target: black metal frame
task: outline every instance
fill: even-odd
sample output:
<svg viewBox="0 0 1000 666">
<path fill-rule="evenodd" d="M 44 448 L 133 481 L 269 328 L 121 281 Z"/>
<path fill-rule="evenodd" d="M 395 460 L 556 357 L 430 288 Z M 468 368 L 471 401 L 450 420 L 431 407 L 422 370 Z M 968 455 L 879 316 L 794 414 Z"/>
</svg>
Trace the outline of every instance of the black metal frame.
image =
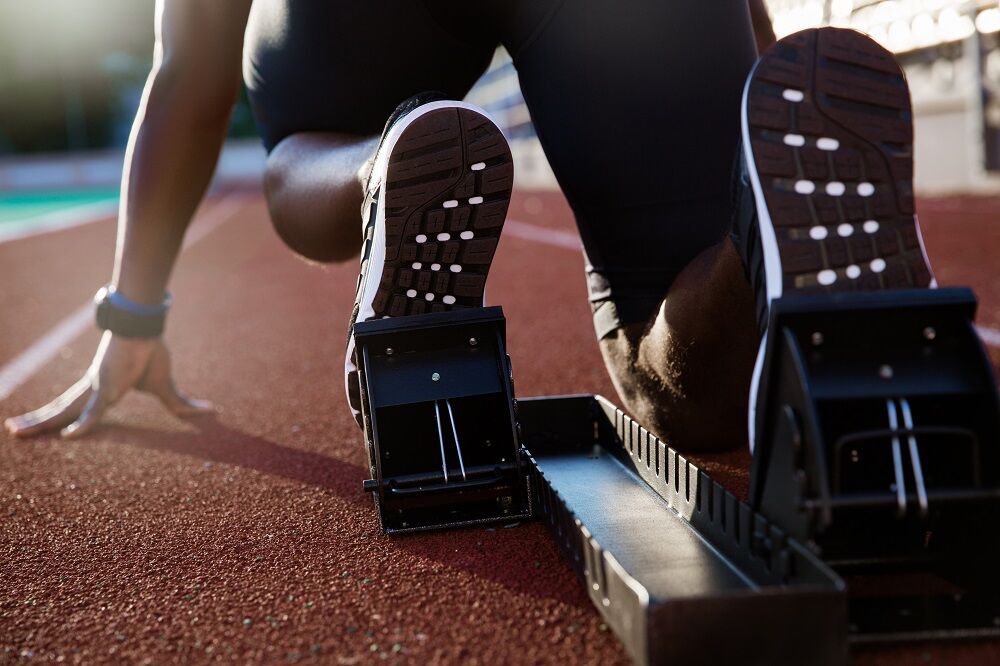
<svg viewBox="0 0 1000 666">
<path fill-rule="evenodd" d="M 756 440 L 749 504 L 808 547 L 848 581 L 852 639 L 859 642 L 1000 635 L 1000 575 L 995 571 L 1000 545 L 994 526 L 1000 503 L 1000 417 L 994 371 L 973 326 L 976 299 L 967 288 L 847 294 L 778 300 L 773 303 L 757 409 Z"/>
</svg>

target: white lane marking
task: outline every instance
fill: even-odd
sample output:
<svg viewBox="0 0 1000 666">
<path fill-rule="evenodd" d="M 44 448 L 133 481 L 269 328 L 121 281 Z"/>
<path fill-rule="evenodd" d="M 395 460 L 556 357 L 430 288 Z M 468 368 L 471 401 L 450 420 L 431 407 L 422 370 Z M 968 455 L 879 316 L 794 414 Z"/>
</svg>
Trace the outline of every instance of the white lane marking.
<svg viewBox="0 0 1000 666">
<path fill-rule="evenodd" d="M 93 322 L 93 303 L 87 302 L 61 321 L 26 349 L 0 368 L 0 401 L 5 399 L 59 353 L 59 351 L 86 330 Z M 185 238 L 184 247 L 190 247 L 204 238 L 234 216 L 245 204 L 247 198 L 230 196 L 223 199 L 214 204 L 204 213 L 198 216 Z"/>
<path fill-rule="evenodd" d="M 579 250 L 581 247 L 579 239 L 575 234 L 563 231 L 551 229 L 515 220 L 508 220 L 504 226 L 504 233 L 526 240 L 538 242 L 552 246 L 570 250 Z M 1000 348 L 1000 330 L 980 326 L 976 326 L 977 331 L 987 345 Z"/>
<path fill-rule="evenodd" d="M 504 234 L 522 239 L 539 242 L 549 245 L 566 249 L 579 251 L 581 247 L 581 242 L 578 235 L 564 231 L 552 229 L 509 219 L 504 223 Z"/>
<path fill-rule="evenodd" d="M 4 226 L 11 226 L 7 229 L 0 229 L 0 243 L 18 240 L 109 219 L 114 217 L 118 208 L 118 200 L 109 201 L 103 201 L 84 204 L 46 214 L 5 222 Z"/>
<path fill-rule="evenodd" d="M 981 338 L 987 345 L 1000 348 L 1000 330 L 990 328 L 982 326 L 975 326 L 976 329 Z"/>
</svg>

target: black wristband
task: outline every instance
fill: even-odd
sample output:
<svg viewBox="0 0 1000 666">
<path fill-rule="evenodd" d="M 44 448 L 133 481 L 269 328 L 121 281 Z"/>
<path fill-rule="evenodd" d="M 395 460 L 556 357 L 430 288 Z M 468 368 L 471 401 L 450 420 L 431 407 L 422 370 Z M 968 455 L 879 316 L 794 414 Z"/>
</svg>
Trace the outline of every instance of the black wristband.
<svg viewBox="0 0 1000 666">
<path fill-rule="evenodd" d="M 112 301 L 112 289 L 106 285 L 98 291 L 94 298 L 96 309 L 96 322 L 98 327 L 103 330 L 107 330 L 117 335 L 130 338 L 154 338 L 162 335 L 165 325 L 167 307 L 169 298 L 157 313 L 147 314 L 142 314 L 130 311 L 117 306 Z"/>
</svg>

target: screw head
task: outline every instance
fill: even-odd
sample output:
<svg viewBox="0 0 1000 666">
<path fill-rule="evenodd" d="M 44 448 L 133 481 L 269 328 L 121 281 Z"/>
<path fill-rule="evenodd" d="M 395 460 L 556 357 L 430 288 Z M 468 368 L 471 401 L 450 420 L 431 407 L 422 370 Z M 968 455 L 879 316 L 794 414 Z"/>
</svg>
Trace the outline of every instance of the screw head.
<svg viewBox="0 0 1000 666">
<path fill-rule="evenodd" d="M 389 355 L 393 355 L 394 351 L 393 348 L 390 347 L 386 349 L 386 354 Z"/>
<path fill-rule="evenodd" d="M 822 345 L 824 341 L 824 337 L 822 333 L 817 331 L 817 332 L 812 333 L 811 338 L 811 342 L 813 346 L 818 346 Z"/>
<path fill-rule="evenodd" d="M 892 366 L 884 364 L 879 367 L 878 373 L 880 378 L 888 380 L 894 376 L 894 372 Z"/>
<path fill-rule="evenodd" d="M 469 340 L 469 345 L 471 346 L 475 346 L 479 343 L 475 337 L 471 337 Z"/>
<path fill-rule="evenodd" d="M 441 376 L 438 372 L 434 372 L 431 376 L 432 381 L 436 382 L 440 380 Z"/>
<path fill-rule="evenodd" d="M 928 326 L 923 329 L 923 335 L 925 339 L 929 341 L 933 341 L 936 337 L 936 330 L 932 327 Z"/>
</svg>

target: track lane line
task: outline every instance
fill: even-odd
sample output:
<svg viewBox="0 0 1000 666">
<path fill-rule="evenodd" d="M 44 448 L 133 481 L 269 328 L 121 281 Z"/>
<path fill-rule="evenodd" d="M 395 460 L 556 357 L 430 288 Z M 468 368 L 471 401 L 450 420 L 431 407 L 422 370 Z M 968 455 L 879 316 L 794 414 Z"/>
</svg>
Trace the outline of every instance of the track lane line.
<svg viewBox="0 0 1000 666">
<path fill-rule="evenodd" d="M 565 249 L 580 251 L 582 248 L 579 236 L 574 233 L 553 229 L 515 220 L 509 219 L 504 224 L 503 233 L 525 240 L 534 241 Z"/>
<path fill-rule="evenodd" d="M 9 242 L 112 219 L 118 210 L 118 200 L 83 204 L 69 208 L 26 218 L 19 220 L 11 220 L 2 224 L 15 226 L 21 224 L 29 225 L 21 228 L 0 229 L 0 243 Z"/>
<path fill-rule="evenodd" d="M 88 301 L 75 310 L 26 349 L 0 368 L 0 401 L 4 400 L 58 354 L 60 350 L 85 331 L 93 322 L 93 303 Z M 227 196 L 215 203 L 201 215 L 197 216 L 185 238 L 183 249 L 188 248 L 206 237 L 224 223 L 234 217 L 236 213 L 246 205 L 247 197 Z"/>
<path fill-rule="evenodd" d="M 508 220 L 504 226 L 504 233 L 525 240 L 537 242 L 560 248 L 572 250 L 581 250 L 580 238 L 574 233 L 552 229 L 516 220 Z M 1000 330 L 977 325 L 976 329 L 984 343 L 990 346 L 1000 348 Z"/>
</svg>

